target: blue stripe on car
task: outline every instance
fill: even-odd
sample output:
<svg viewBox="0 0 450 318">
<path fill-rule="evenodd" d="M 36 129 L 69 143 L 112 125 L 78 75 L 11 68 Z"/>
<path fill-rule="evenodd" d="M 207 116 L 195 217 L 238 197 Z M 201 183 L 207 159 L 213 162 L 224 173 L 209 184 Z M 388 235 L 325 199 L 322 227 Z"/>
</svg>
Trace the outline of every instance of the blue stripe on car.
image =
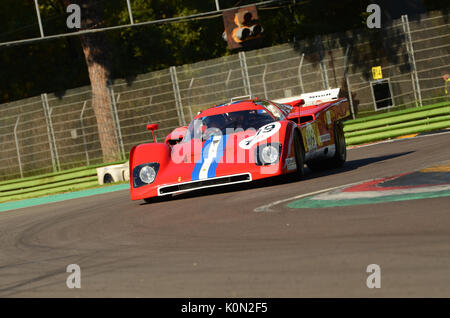
<svg viewBox="0 0 450 318">
<path fill-rule="evenodd" d="M 202 148 L 201 158 L 197 161 L 195 166 L 194 167 L 191 177 L 191 180 L 199 180 L 199 176 L 205 157 L 208 154 L 210 145 L 211 145 L 213 138 L 212 136 L 211 138 L 207 140 L 204 144 Z"/>
<path fill-rule="evenodd" d="M 216 171 L 218 164 L 225 153 L 225 147 L 228 139 L 228 135 L 223 135 L 225 136 L 222 136 L 218 149 L 217 154 L 212 163 L 208 171 L 208 178 L 211 178 L 216 176 Z"/>
</svg>

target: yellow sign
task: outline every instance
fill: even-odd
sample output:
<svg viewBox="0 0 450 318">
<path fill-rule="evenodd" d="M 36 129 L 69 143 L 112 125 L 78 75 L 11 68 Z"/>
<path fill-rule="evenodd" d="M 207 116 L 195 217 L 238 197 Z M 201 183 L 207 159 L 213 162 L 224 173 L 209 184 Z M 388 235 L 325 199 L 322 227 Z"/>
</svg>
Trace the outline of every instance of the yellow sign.
<svg viewBox="0 0 450 318">
<path fill-rule="evenodd" d="M 374 80 L 378 80 L 383 78 L 382 73 L 381 66 L 375 66 L 377 67 L 372 67 L 372 75 Z"/>
</svg>

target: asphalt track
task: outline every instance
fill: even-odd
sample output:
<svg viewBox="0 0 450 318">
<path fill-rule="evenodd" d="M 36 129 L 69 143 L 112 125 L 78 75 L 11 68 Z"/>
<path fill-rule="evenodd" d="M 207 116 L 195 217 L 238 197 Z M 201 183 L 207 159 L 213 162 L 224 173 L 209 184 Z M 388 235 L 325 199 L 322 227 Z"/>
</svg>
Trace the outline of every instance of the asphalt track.
<svg viewBox="0 0 450 318">
<path fill-rule="evenodd" d="M 283 199 L 341 185 L 413 171 L 448 161 L 450 157 L 450 133 L 402 140 L 349 150 L 347 163 L 343 168 L 319 173 L 308 171 L 303 181 L 275 179 L 246 186 L 179 195 L 175 198 L 147 204 L 131 201 L 127 190 L 20 209 L 0 212 L 0 297 L 330 297 L 450 297 L 450 197 L 342 207 L 310 209 L 288 209 L 284 203 L 274 206 L 271 212 L 255 212 L 256 208 Z M 66 285 L 68 264 L 78 264 L 81 268 L 81 289 L 69 289 Z M 366 285 L 368 264 L 378 264 L 381 268 L 381 289 L 369 289 Z"/>
</svg>

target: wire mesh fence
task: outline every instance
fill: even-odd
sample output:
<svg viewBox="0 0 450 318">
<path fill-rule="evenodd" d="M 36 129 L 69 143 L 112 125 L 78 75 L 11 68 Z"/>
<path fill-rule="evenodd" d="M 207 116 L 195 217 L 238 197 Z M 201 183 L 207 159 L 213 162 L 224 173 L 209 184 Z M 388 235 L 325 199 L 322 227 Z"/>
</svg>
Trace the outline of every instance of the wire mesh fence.
<svg viewBox="0 0 450 318">
<path fill-rule="evenodd" d="M 161 142 L 174 128 L 188 124 L 198 111 L 229 100 L 234 96 L 253 95 L 261 98 L 276 99 L 329 88 L 340 87 L 343 95 L 350 98 L 354 118 L 371 114 L 436 103 L 449 100 L 445 87 L 444 76 L 450 73 L 450 37 L 448 16 L 440 13 L 431 13 L 409 22 L 406 16 L 379 30 L 362 30 L 319 37 L 304 41 L 245 52 L 193 64 L 175 67 L 138 76 L 133 81 L 117 80 L 109 84 L 109 91 L 119 153 L 124 161 L 133 145 L 152 141 L 151 135 L 145 128 L 146 123 L 159 123 L 159 128 L 156 132 L 157 141 Z M 67 91 L 63 96 L 48 94 L 0 105 L 0 179 L 8 179 L 63 170 L 74 167 L 102 163 L 103 159 L 96 118 L 92 106 L 92 92 L 90 86 Z M 373 66 L 382 66 L 382 79 L 373 80 L 371 70 Z"/>
</svg>

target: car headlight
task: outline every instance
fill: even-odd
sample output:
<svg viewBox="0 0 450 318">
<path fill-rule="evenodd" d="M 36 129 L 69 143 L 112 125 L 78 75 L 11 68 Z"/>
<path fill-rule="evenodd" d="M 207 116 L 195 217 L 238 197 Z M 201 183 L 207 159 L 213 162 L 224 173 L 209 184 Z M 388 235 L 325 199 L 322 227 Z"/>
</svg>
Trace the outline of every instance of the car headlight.
<svg viewBox="0 0 450 318">
<path fill-rule="evenodd" d="M 139 176 L 139 177 L 143 182 L 148 184 L 153 182 L 154 181 L 156 176 L 156 172 L 154 168 L 150 166 L 146 165 L 145 165 L 140 169 Z"/>
<path fill-rule="evenodd" d="M 276 163 L 279 159 L 280 155 L 280 151 L 281 149 L 280 144 L 267 144 L 259 147 L 258 151 L 259 153 L 259 162 L 262 164 L 272 164 Z"/>
<path fill-rule="evenodd" d="M 133 187 L 136 188 L 148 185 L 154 182 L 158 173 L 160 166 L 160 164 L 156 162 L 152 162 L 150 163 L 146 163 L 139 165 L 133 167 L 131 179 L 132 177 Z"/>
</svg>

